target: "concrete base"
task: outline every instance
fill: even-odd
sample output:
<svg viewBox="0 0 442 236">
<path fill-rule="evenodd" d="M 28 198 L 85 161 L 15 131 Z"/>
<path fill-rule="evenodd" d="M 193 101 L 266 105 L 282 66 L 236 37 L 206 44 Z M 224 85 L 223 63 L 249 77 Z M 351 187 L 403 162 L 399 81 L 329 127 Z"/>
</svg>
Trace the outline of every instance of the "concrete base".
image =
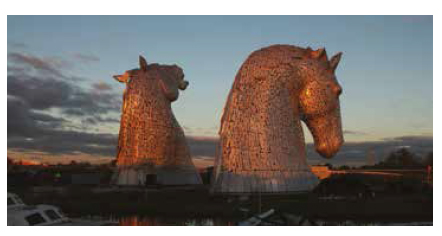
<svg viewBox="0 0 442 236">
<path fill-rule="evenodd" d="M 216 181 L 212 186 L 212 193 L 227 194 L 261 193 L 266 194 L 279 194 L 299 192 L 307 192 L 313 190 L 319 182 L 319 179 L 310 171 L 248 171 L 246 172 L 225 172 L 219 173 L 216 177 Z"/>
<path fill-rule="evenodd" d="M 142 186 L 151 185 L 192 185 L 203 184 L 199 175 L 196 171 L 182 170 L 177 170 L 159 169 L 153 170 L 150 168 L 145 168 L 135 167 L 131 168 L 129 167 L 118 169 L 114 178 L 114 183 L 117 185 Z"/>
</svg>

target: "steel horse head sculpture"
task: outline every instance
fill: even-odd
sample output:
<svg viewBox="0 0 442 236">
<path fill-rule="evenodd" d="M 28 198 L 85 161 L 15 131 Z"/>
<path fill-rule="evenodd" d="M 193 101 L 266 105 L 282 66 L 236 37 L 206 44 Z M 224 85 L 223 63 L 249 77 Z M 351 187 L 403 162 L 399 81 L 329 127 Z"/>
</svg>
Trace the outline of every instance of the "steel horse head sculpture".
<svg viewBox="0 0 442 236">
<path fill-rule="evenodd" d="M 317 152 L 326 158 L 331 158 L 336 154 L 344 141 L 342 131 L 339 100 L 342 89 L 335 77 L 335 71 L 340 60 L 341 53 L 336 54 L 329 61 L 325 49 L 315 50 L 288 45 L 274 45 L 253 52 L 243 64 L 237 74 L 226 103 L 221 120 L 220 134 L 220 142 L 216 158 L 214 180 L 212 191 L 216 193 L 252 193 L 256 192 L 271 193 L 309 191 L 317 185 L 318 179 L 314 176 L 306 162 L 305 140 L 301 124 L 301 120 L 305 123 L 312 134 Z"/>
<path fill-rule="evenodd" d="M 126 84 L 126 89 L 123 96 L 123 104 L 117 152 L 117 161 L 118 171 L 114 181 L 119 185 L 143 185 L 151 183 L 169 185 L 192 184 L 200 184 L 201 180 L 192 162 L 186 140 L 182 129 L 176 120 L 171 108 L 171 103 L 177 100 L 180 90 L 185 90 L 189 83 L 184 80 L 184 74 L 182 69 L 175 65 L 148 64 L 144 58 L 139 56 L 140 68 L 127 71 L 122 75 L 113 76 L 116 80 Z"/>
</svg>

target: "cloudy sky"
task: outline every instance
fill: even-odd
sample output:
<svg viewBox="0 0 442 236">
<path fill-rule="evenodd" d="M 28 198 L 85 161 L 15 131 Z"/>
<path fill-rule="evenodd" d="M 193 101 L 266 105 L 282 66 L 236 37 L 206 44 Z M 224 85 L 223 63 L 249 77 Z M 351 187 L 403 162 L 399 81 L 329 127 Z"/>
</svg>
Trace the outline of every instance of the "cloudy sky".
<svg viewBox="0 0 442 236">
<path fill-rule="evenodd" d="M 97 161 L 114 158 L 118 132 L 123 85 L 116 82 L 111 76 L 138 67 L 138 54 L 144 55 L 148 61 L 164 64 L 178 64 L 183 68 L 190 86 L 173 105 L 175 115 L 185 130 L 194 157 L 203 162 L 211 162 L 210 158 L 214 156 L 221 111 L 236 73 L 242 63 L 252 51 L 273 44 L 291 44 L 311 48 L 325 47 L 330 56 L 342 50 L 343 57 L 336 73 L 344 91 L 341 100 L 342 113 L 346 145 L 331 163 L 342 164 L 364 164 L 367 150 L 374 150 L 378 160 L 397 147 L 405 146 L 422 155 L 432 149 L 433 133 L 433 32 L 433 20 L 430 16 L 180 16 L 8 16 L 8 49 L 7 82 L 8 156 L 41 159 L 45 161 L 56 161 L 72 159 Z M 308 144 L 309 160 L 324 163 Z M 307 143 L 313 142 L 305 128 Z"/>
</svg>

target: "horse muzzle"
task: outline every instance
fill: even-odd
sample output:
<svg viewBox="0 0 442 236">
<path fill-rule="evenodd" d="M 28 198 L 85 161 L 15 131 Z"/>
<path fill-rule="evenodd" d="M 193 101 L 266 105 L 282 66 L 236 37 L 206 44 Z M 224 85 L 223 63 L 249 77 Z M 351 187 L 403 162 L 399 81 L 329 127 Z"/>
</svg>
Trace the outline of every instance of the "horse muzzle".
<svg viewBox="0 0 442 236">
<path fill-rule="evenodd" d="M 184 80 L 182 80 L 182 82 L 181 80 L 178 86 L 178 87 L 180 90 L 184 90 L 188 87 L 189 83 L 188 81 Z"/>
<path fill-rule="evenodd" d="M 344 142 L 343 138 L 337 137 L 335 137 L 331 139 L 323 142 L 315 143 L 315 147 L 317 152 L 323 157 L 329 159 L 331 158 L 337 153 Z"/>
</svg>

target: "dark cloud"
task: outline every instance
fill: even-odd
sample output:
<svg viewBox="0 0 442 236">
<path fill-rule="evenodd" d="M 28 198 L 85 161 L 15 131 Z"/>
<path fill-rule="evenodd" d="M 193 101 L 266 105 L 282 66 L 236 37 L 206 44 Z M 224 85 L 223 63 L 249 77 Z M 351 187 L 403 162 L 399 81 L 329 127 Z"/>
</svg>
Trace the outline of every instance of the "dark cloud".
<svg viewBox="0 0 442 236">
<path fill-rule="evenodd" d="M 51 115 L 38 112 L 34 112 L 36 111 L 30 113 L 30 116 L 33 120 L 43 122 L 51 122 L 58 123 L 66 121 L 65 119 L 52 116 Z"/>
<path fill-rule="evenodd" d="M 107 122 L 114 123 L 119 123 L 120 121 L 119 119 L 110 117 L 106 117 L 96 116 L 98 117 L 93 117 L 95 118 L 97 122 L 103 123 Z"/>
<path fill-rule="evenodd" d="M 8 54 L 8 60 L 10 60 L 18 64 L 26 66 L 26 65 L 31 67 L 38 71 L 47 73 L 48 74 L 59 77 L 65 77 L 61 71 L 59 69 L 67 65 L 67 62 L 59 60 L 53 59 L 46 59 L 34 56 L 21 53 L 14 52 Z"/>
<path fill-rule="evenodd" d="M 104 123 L 115 123 L 120 122 L 116 117 L 121 107 L 121 95 L 111 93 L 102 85 L 91 85 L 90 89 L 85 88 L 69 77 L 64 75 L 64 71 L 57 69 L 64 68 L 54 61 L 44 59 L 30 55 L 17 53 L 9 53 L 8 58 L 7 94 L 8 142 L 8 147 L 20 150 L 32 150 L 53 153 L 68 153 L 81 152 L 93 154 L 110 155 L 114 154 L 117 136 L 112 134 L 100 134 L 92 133 L 97 125 Z M 74 122 L 73 118 L 82 122 L 80 126 Z M 57 114 L 51 109 L 57 109 Z"/>
<path fill-rule="evenodd" d="M 63 118 L 55 117 L 51 115 L 31 110 L 27 103 L 21 100 L 12 97 L 8 97 L 7 104 L 7 117 L 8 121 L 7 128 L 8 137 L 21 137 L 25 138 L 32 137 L 36 137 L 42 133 L 44 133 L 48 130 L 56 129 L 62 127 L 63 122 L 67 122 Z"/>
<path fill-rule="evenodd" d="M 9 113 L 18 115 L 25 114 L 33 121 L 60 122 L 64 119 L 61 118 L 51 117 L 45 113 L 39 113 L 35 111 L 46 111 L 50 108 L 59 108 L 63 115 L 75 117 L 85 120 L 84 124 L 95 125 L 105 122 L 110 122 L 115 123 L 120 121 L 114 117 L 102 116 L 104 114 L 115 113 L 120 110 L 121 103 L 114 94 L 98 94 L 80 90 L 72 86 L 66 82 L 48 79 L 31 79 L 23 80 L 20 78 L 15 78 L 8 76 L 8 122 L 14 122 L 27 121 L 23 119 L 15 120 L 9 116 Z M 13 132 L 15 128 L 20 128 L 17 126 L 7 128 Z M 11 109 L 20 109 L 19 111 L 9 110 Z M 28 126 L 24 125 L 21 129 Z"/>
<path fill-rule="evenodd" d="M 73 57 L 83 62 L 96 62 L 100 61 L 100 58 L 94 55 L 81 53 L 76 53 L 72 55 L 74 56 Z"/>
<path fill-rule="evenodd" d="M 7 84 L 7 91 L 8 95 L 14 96 L 21 99 L 27 103 L 33 109 L 45 109 L 53 107 L 60 106 L 68 101 L 74 92 L 73 86 L 67 82 L 50 78 L 46 78 L 24 75 L 14 76 L 16 75 L 8 75 Z"/>
<path fill-rule="evenodd" d="M 99 83 L 95 83 L 92 85 L 95 90 L 100 91 L 107 91 L 112 90 L 112 88 L 109 84 L 102 82 L 97 82 Z"/>
<path fill-rule="evenodd" d="M 105 123 L 118 123 L 121 121 L 118 119 L 110 117 L 94 116 L 89 116 L 82 120 L 83 125 L 84 124 L 91 125 L 101 125 Z"/>
<path fill-rule="evenodd" d="M 25 138 L 8 138 L 8 148 L 20 151 L 39 151 L 54 154 L 66 154 L 83 153 L 95 155 L 100 155 L 115 156 L 115 152 L 118 138 L 117 135 L 111 134 L 101 134 L 73 131 L 53 130 L 48 130 L 37 137 Z"/>
<path fill-rule="evenodd" d="M 62 103 L 60 107 L 64 109 L 81 109 L 84 113 L 88 115 L 105 114 L 109 112 L 117 112 L 120 110 L 122 102 L 121 100 L 121 96 L 111 93 L 98 93 L 91 91 L 78 90 L 74 92 L 76 93 L 72 93 L 69 99 Z"/>
<path fill-rule="evenodd" d="M 358 135 L 356 136 L 368 135 L 368 133 L 360 131 L 350 130 L 344 130 L 343 133 L 345 135 Z"/>
<path fill-rule="evenodd" d="M 117 94 L 107 92 L 97 91 L 95 87 L 90 90 L 86 90 L 69 81 L 41 75 L 31 75 L 24 73 L 14 73 L 14 71 L 8 71 L 7 88 L 8 96 L 13 96 L 24 101 L 29 105 L 31 109 L 35 109 L 42 110 L 52 108 L 59 108 L 66 112 L 66 115 L 90 115 L 103 114 L 114 111 L 118 112 L 121 106 L 122 100 L 121 96 Z"/>
<path fill-rule="evenodd" d="M 81 110 L 81 108 L 66 108 L 63 110 L 64 114 L 71 116 L 81 116 L 79 117 L 87 115 L 85 111 Z"/>
<path fill-rule="evenodd" d="M 17 150 L 38 151 L 46 152 L 54 154 L 68 154 L 77 152 L 81 152 L 90 154 L 113 155 L 116 147 L 117 135 L 111 134 L 97 134 L 80 131 L 74 131 L 64 130 L 65 126 L 60 124 L 66 120 L 49 115 L 32 111 L 28 105 L 23 101 L 13 98 L 8 98 L 7 114 L 8 118 L 7 130 L 8 134 L 8 148 L 12 148 Z"/>
<path fill-rule="evenodd" d="M 23 74 L 30 71 L 30 68 L 23 67 L 17 66 L 9 66 L 8 64 L 7 69 L 8 73 L 12 73 L 16 74 L 18 73 Z"/>
<path fill-rule="evenodd" d="M 36 120 L 32 119 L 29 106 L 24 102 L 20 100 L 8 97 L 7 104 L 7 129 L 8 141 L 10 137 L 20 136 L 24 138 L 34 136 L 38 133 L 39 129 Z"/>
</svg>

